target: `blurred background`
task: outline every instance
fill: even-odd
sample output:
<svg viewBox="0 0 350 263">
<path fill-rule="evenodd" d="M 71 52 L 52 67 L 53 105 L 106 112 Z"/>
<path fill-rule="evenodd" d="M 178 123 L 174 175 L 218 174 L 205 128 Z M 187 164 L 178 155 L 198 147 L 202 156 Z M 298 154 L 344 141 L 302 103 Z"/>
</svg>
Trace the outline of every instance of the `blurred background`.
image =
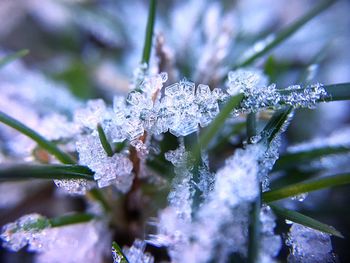
<svg viewBox="0 0 350 263">
<path fill-rule="evenodd" d="M 72 94 L 57 97 L 64 111 L 66 105 L 78 104 L 85 99 L 102 97 L 108 102 L 112 101 L 113 95 L 128 93 L 129 81 L 141 58 L 149 1 L 134 0 L 0 0 L 0 56 L 22 49 L 30 49 L 30 54 L 0 73 L 0 109 L 7 107 L 2 92 L 17 85 L 26 86 L 24 97 L 35 96 L 36 90 L 52 86 L 59 90 L 68 90 Z M 269 37 L 300 17 L 319 1 L 287 0 L 239 0 L 235 1 L 169 0 L 158 3 L 154 45 L 151 61 L 151 71 L 168 71 L 170 83 L 185 77 L 198 83 L 209 84 L 213 87 L 225 85 L 224 78 L 235 63 L 250 49 L 259 49 Z M 350 82 L 350 0 L 339 0 L 336 4 L 313 20 L 268 55 L 256 62 L 256 66 L 262 69 L 277 86 L 284 87 L 301 82 L 320 82 L 325 84 Z M 51 183 L 34 181 L 14 183 L 0 183 L 0 226 L 30 212 L 37 212 L 50 217 L 72 210 L 83 211 L 86 205 L 80 198 L 68 197 L 57 192 Z M 334 102 L 319 105 L 316 110 L 298 110 L 286 136 L 282 151 L 290 144 L 294 144 L 317 137 L 325 137 L 338 130 L 348 127 L 350 120 L 349 102 Z M 340 187 L 333 191 L 324 191 L 311 194 L 304 203 L 290 204 L 328 224 L 333 225 L 346 236 L 350 238 L 350 202 L 349 187 Z M 0 262 L 31 262 L 32 255 L 26 252 L 13 253 L 0 249 Z M 333 239 L 334 249 L 343 263 L 350 260 L 349 244 L 347 239 Z M 340 171 L 350 171 L 350 158 L 347 154 L 338 165 Z M 307 68 L 307 79 L 301 78 Z"/>
</svg>

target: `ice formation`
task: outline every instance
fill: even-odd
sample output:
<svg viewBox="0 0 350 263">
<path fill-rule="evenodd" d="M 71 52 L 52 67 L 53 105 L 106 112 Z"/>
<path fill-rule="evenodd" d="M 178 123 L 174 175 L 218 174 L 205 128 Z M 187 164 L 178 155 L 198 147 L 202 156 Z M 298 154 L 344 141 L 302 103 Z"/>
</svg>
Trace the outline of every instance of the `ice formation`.
<svg viewBox="0 0 350 263">
<path fill-rule="evenodd" d="M 295 263 L 331 262 L 336 262 L 333 254 L 332 253 L 332 247 L 331 240 L 329 235 L 298 224 L 294 222 L 291 227 L 286 241 L 286 245 L 290 247 L 290 254 L 288 257 L 288 262 Z"/>
<path fill-rule="evenodd" d="M 226 160 L 225 166 L 216 173 L 212 188 L 204 198 L 203 202 L 195 211 L 192 205 L 196 188 L 189 183 L 192 177 L 191 169 L 174 179 L 175 185 L 169 195 L 169 206 L 160 213 L 157 222 L 153 222 L 157 227 L 157 233 L 149 236 L 148 242 L 156 246 L 166 246 L 173 262 L 208 262 L 215 256 L 216 262 L 226 262 L 232 253 L 239 253 L 246 256 L 247 251 L 249 216 L 252 202 L 257 198 L 260 190 L 259 185 L 259 157 L 265 148 L 259 144 L 246 146 L 246 149 L 237 149 L 235 154 Z M 265 259 L 273 258 L 278 252 L 280 248 L 279 237 L 273 234 L 274 218 L 269 210 L 264 209 L 261 216 L 262 223 L 265 227 L 263 233 L 267 240 L 273 241 L 274 246 L 260 256 Z M 187 157 L 182 145 L 180 148 L 168 154 L 166 158 L 174 163 L 176 172 L 177 167 L 184 167 Z M 208 176 L 204 176 L 201 180 L 208 180 Z"/>
<path fill-rule="evenodd" d="M 122 251 L 129 263 L 153 263 L 154 259 L 152 255 L 146 252 L 147 253 L 144 252 L 146 247 L 146 243 L 142 240 L 136 239 L 133 243 L 131 247 L 124 247 Z M 123 263 L 123 258 L 118 255 L 114 249 L 113 247 L 112 249 L 112 253 L 114 261 L 114 263 Z"/>
<path fill-rule="evenodd" d="M 40 240 L 41 240 L 42 236 L 46 236 L 46 229 L 50 227 L 50 223 L 48 219 L 38 214 L 30 214 L 23 216 L 13 223 L 9 223 L 3 226 L 1 234 L 1 238 L 3 242 L 3 246 L 10 250 L 14 251 L 18 251 L 29 244 L 28 250 L 33 251 L 38 251 L 42 249 L 43 245 Z"/>
<path fill-rule="evenodd" d="M 27 251 L 37 252 L 35 259 L 37 263 L 46 262 L 57 263 L 62 261 L 71 263 L 82 262 L 103 262 L 103 258 L 108 252 L 108 248 L 111 240 L 109 232 L 103 222 L 97 221 L 58 227 L 51 227 L 51 223 L 47 218 L 37 214 L 28 214 L 11 223 L 6 224 L 2 229 L 1 238 L 3 242 L 3 246 L 13 251 L 17 251 L 28 245 Z M 100 236 L 103 236 L 102 243 Z"/>
</svg>

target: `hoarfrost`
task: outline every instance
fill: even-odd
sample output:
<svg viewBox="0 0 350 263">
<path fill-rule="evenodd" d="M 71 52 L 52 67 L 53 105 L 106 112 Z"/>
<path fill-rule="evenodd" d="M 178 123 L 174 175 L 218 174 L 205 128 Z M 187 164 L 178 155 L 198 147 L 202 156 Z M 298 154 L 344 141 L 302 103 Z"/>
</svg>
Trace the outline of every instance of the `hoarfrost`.
<svg viewBox="0 0 350 263">
<path fill-rule="evenodd" d="M 43 246 L 40 241 L 40 237 L 47 234 L 45 228 L 51 227 L 49 221 L 44 217 L 38 214 L 30 214 L 23 216 L 13 223 L 9 223 L 3 226 L 0 238 L 3 240 L 3 246 L 8 249 L 14 251 L 18 251 L 27 245 L 29 245 L 28 250 L 33 251 L 41 250 Z"/>
<path fill-rule="evenodd" d="M 333 256 L 332 251 L 332 247 L 331 240 L 329 235 L 298 224 L 294 222 L 291 227 L 286 241 L 286 245 L 290 247 L 290 254 L 288 257 L 288 262 L 295 263 L 304 262 L 302 263 L 323 262 L 335 262 L 334 254 Z"/>
<path fill-rule="evenodd" d="M 153 263 L 154 259 L 152 255 L 144 252 L 145 250 L 146 244 L 143 240 L 136 239 L 130 248 L 126 247 L 123 248 L 123 252 L 126 258 L 128 259 L 129 263 Z M 114 263 L 118 263 L 121 261 L 114 261 Z"/>
</svg>

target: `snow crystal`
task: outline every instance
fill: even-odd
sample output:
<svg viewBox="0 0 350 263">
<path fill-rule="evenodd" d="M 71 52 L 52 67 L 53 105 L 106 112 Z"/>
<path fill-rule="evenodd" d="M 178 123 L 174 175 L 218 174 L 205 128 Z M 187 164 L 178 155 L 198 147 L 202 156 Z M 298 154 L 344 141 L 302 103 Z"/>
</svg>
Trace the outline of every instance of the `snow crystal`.
<svg viewBox="0 0 350 263">
<path fill-rule="evenodd" d="M 85 194 L 87 190 L 91 189 L 91 186 L 87 180 L 83 179 L 62 179 L 58 180 L 54 180 L 54 184 L 55 183 L 57 187 L 62 189 L 66 192 L 70 194 L 77 195 L 83 195 Z"/>
<path fill-rule="evenodd" d="M 3 226 L 0 238 L 3 240 L 3 246 L 8 249 L 13 251 L 17 251 L 29 244 L 29 250 L 35 250 L 41 249 L 42 246 L 38 240 L 40 235 L 42 235 L 44 230 L 42 229 L 50 227 L 49 221 L 44 217 L 38 214 L 30 214 L 23 216 L 13 223 L 9 223 Z"/>
<path fill-rule="evenodd" d="M 332 247 L 331 240 L 329 235 L 307 227 L 301 225 L 294 222 L 291 227 L 286 241 L 286 245 L 290 247 L 290 254 L 288 257 L 288 262 L 295 263 L 304 262 L 302 263 L 323 262 L 335 262 L 332 253 Z"/>
<path fill-rule="evenodd" d="M 123 249 L 123 253 L 130 263 L 153 263 L 154 261 L 153 255 L 152 257 L 151 254 L 143 252 L 145 251 L 146 244 L 143 240 L 136 239 L 132 245 L 131 247 L 124 247 Z M 114 261 L 114 263 L 118 263 L 118 261 Z"/>
</svg>

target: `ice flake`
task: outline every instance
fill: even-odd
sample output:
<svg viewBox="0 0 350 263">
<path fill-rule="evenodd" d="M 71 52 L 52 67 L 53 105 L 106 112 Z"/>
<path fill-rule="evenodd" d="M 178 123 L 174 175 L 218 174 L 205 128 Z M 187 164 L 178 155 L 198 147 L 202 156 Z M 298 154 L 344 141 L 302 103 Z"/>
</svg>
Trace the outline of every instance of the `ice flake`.
<svg viewBox="0 0 350 263">
<path fill-rule="evenodd" d="M 133 180 L 133 176 L 131 172 L 133 167 L 131 162 L 128 157 L 123 153 L 116 153 L 112 156 L 108 157 L 103 148 L 96 133 L 91 135 L 84 135 L 80 137 L 76 144 L 79 155 L 79 163 L 83 165 L 87 165 L 91 170 L 95 172 L 94 177 L 99 187 L 105 187 L 112 184 L 116 186 L 119 190 L 126 193 L 129 189 Z"/>
<path fill-rule="evenodd" d="M 44 217 L 38 214 L 30 214 L 23 216 L 13 223 L 9 223 L 3 226 L 0 238 L 3 240 L 3 246 L 10 250 L 17 251 L 29 244 L 29 250 L 36 251 L 42 249 L 42 244 L 38 240 L 44 229 L 50 227 L 49 221 Z"/>
<path fill-rule="evenodd" d="M 54 180 L 54 184 L 55 183 L 57 187 L 61 188 L 66 192 L 73 195 L 83 195 L 85 194 L 87 190 L 91 189 L 92 186 L 87 180 L 83 179 L 61 179 L 59 180 Z"/>
<path fill-rule="evenodd" d="M 51 228 L 46 230 L 47 234 L 40 239 L 45 249 L 41 250 L 35 257 L 35 262 L 42 263 L 50 262 L 53 263 L 65 262 L 70 263 L 82 262 L 89 263 L 102 263 L 109 252 L 109 245 L 111 241 L 111 236 L 107 226 L 104 222 L 98 221 L 90 221 L 90 222 Z"/>
<path fill-rule="evenodd" d="M 137 239 L 136 239 L 130 248 L 126 247 L 123 248 L 123 252 L 126 257 L 130 263 L 153 263 L 154 261 L 153 255 L 152 257 L 151 254 L 143 252 L 145 251 L 146 244 L 144 241 Z M 119 261 L 114 261 L 117 262 Z"/>
<path fill-rule="evenodd" d="M 334 254 L 333 256 L 332 251 L 332 247 L 331 240 L 329 235 L 298 224 L 297 223 L 293 223 L 290 229 L 286 243 L 290 248 L 290 254 L 288 257 L 288 262 L 295 263 L 304 262 L 302 263 L 323 262 L 335 262 Z"/>
<path fill-rule="evenodd" d="M 276 219 L 269 206 L 262 206 L 260 212 L 261 234 L 259 256 L 258 262 L 264 263 L 275 262 L 275 258 L 278 254 L 282 246 L 282 241 L 280 236 L 274 234 L 274 229 L 276 225 Z"/>
<path fill-rule="evenodd" d="M 85 127 L 92 129 L 96 129 L 97 125 L 102 122 L 106 113 L 106 106 L 105 102 L 101 99 L 98 99 L 94 100 L 89 100 L 87 103 L 86 108 L 81 108 L 77 110 L 74 114 L 74 116 L 75 122 Z"/>
</svg>

